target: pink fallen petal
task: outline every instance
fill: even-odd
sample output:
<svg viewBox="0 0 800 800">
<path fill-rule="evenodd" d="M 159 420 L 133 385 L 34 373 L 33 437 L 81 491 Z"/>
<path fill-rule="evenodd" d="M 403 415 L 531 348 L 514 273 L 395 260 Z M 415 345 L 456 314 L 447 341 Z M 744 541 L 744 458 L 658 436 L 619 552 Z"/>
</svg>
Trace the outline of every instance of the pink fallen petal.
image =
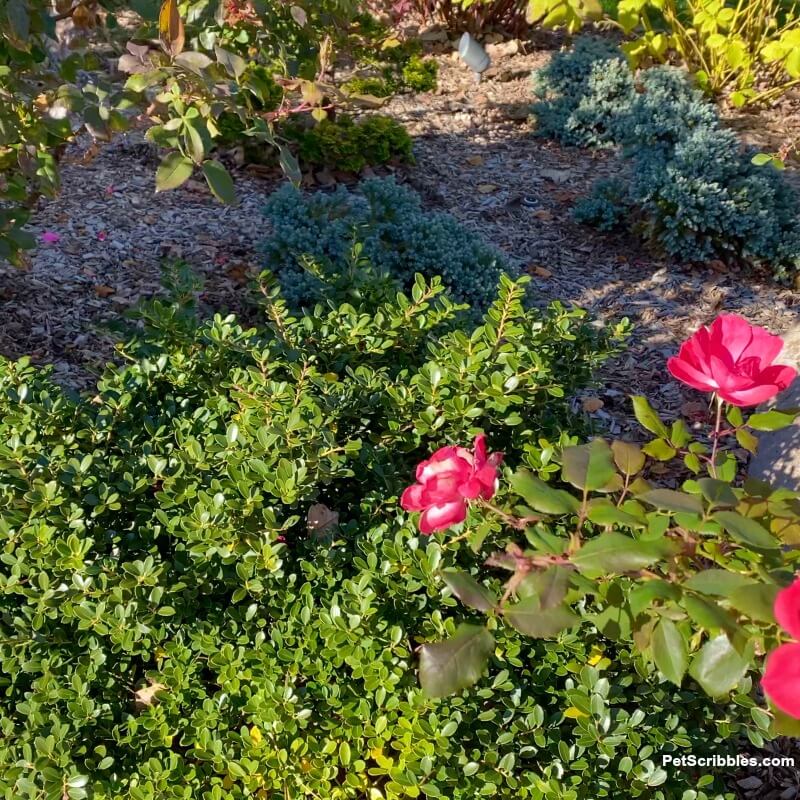
<svg viewBox="0 0 800 800">
<path fill-rule="evenodd" d="M 59 234 L 55 232 L 51 231 L 44 231 L 40 236 L 41 241 L 48 244 L 55 244 L 59 242 L 61 238 Z"/>
<path fill-rule="evenodd" d="M 100 241 L 105 241 L 108 235 L 106 231 L 100 231 L 97 235 L 97 239 Z"/>
</svg>

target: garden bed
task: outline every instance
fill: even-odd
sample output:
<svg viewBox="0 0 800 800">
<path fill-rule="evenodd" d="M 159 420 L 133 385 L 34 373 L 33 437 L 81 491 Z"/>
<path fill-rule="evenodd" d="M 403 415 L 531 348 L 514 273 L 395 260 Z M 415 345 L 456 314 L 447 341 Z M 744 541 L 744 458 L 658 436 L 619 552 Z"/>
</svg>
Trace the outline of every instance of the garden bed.
<svg viewBox="0 0 800 800">
<path fill-rule="evenodd" d="M 659 558 L 680 560 L 701 576 L 700 587 L 664 573 L 690 600 L 727 594 L 702 586 L 702 574 L 717 562 L 693 558 L 708 540 L 687 535 L 719 517 L 717 535 L 724 546 L 716 556 L 737 580 L 766 551 L 764 573 L 768 558 L 789 574 L 795 555 L 773 541 L 777 529 L 738 528 L 737 497 L 730 501 L 729 483 L 738 475 L 736 458 L 714 470 L 721 415 L 712 434 L 703 433 L 700 423 L 709 421 L 709 405 L 695 391 L 670 378 L 665 364 L 688 334 L 723 312 L 739 313 L 753 323 L 781 334 L 797 324 L 798 291 L 780 287 L 758 274 L 742 272 L 717 260 L 704 268 L 657 258 L 629 235 L 603 235 L 572 220 L 571 208 L 599 176 L 615 176 L 621 163 L 611 151 L 566 148 L 535 137 L 530 117 L 531 71 L 547 62 L 555 37 L 543 36 L 491 47 L 495 64 L 480 83 L 450 54 L 439 54 L 439 90 L 433 94 L 400 94 L 386 103 L 381 110 L 407 127 L 415 141 L 416 164 L 381 168 L 420 193 L 426 212 L 446 212 L 500 250 L 531 278 L 533 304 L 544 307 L 555 301 L 586 308 L 599 327 L 628 317 L 634 325 L 628 348 L 596 373 L 596 385 L 571 399 L 575 386 L 585 386 L 591 363 L 605 361 L 608 343 L 575 321 L 551 322 L 558 314 L 541 316 L 525 311 L 521 302 L 524 290 L 504 280 L 503 301 L 488 325 L 473 333 L 464 366 L 466 316 L 458 318 L 457 333 L 434 334 L 436 313 L 425 305 L 438 288 L 414 287 L 412 311 L 403 297 L 394 305 L 394 288 L 382 297 L 382 305 L 307 310 L 299 324 L 263 286 L 271 326 L 256 318 L 253 279 L 266 265 L 262 241 L 270 234 L 263 214 L 265 199 L 286 183 L 276 168 L 240 164 L 232 151 L 217 154 L 235 174 L 239 204 L 223 207 L 211 196 L 205 182 L 190 180 L 174 191 L 154 193 L 154 175 L 160 151 L 144 141 L 142 126 L 98 148 L 81 139 L 69 152 L 62 173 L 63 190 L 55 201 L 41 202 L 31 222 L 40 246 L 31 255 L 27 271 L 0 271 L 0 353 L 11 358 L 30 356 L 36 365 L 53 364 L 55 381 L 91 393 L 83 403 L 50 400 L 57 392 L 24 365 L 7 365 L 4 422 L 15 452 L 18 428 L 37 431 L 24 445 L 24 457 L 14 452 L 6 467 L 9 474 L 7 505 L 21 529 L 48 507 L 56 532 L 84 526 L 89 544 L 109 549 L 105 567 L 116 576 L 120 536 L 126 556 L 141 551 L 155 553 L 160 568 L 183 575 L 184 555 L 179 557 L 163 545 L 168 540 L 190 560 L 198 604 L 167 574 L 161 588 L 140 601 L 149 622 L 163 633 L 163 643 L 173 648 L 173 622 L 187 630 L 205 619 L 235 617 L 249 592 L 258 599 L 248 606 L 239 642 L 253 642 L 257 627 L 269 627 L 275 651 L 243 647 L 239 664 L 227 665 L 229 653 L 212 643 L 209 664 L 220 671 L 199 676 L 196 683 L 211 696 L 220 687 L 239 700 L 245 695 L 238 683 L 245 673 L 268 677 L 272 688 L 291 675 L 300 694 L 319 703 L 301 718 L 325 723 L 336 714 L 328 690 L 344 674 L 343 664 L 332 662 L 327 638 L 322 659 L 312 650 L 316 633 L 337 642 L 333 652 L 341 654 L 340 595 L 353 592 L 348 632 L 355 653 L 366 641 L 377 648 L 364 654 L 364 665 L 378 665 L 381 657 L 400 659 L 398 682 L 410 676 L 409 663 L 419 664 L 420 681 L 438 646 L 440 609 L 436 607 L 436 624 L 420 630 L 414 614 L 391 632 L 392 647 L 380 644 L 385 621 L 436 594 L 441 553 L 473 535 L 469 530 L 441 549 L 435 539 L 417 539 L 415 517 L 389 517 L 373 530 L 361 524 L 398 504 L 407 512 L 425 514 L 425 463 L 415 473 L 419 482 L 401 492 L 418 456 L 436 444 L 453 443 L 485 427 L 498 452 L 487 456 L 482 435 L 475 439 L 473 451 L 445 447 L 436 452 L 457 463 L 467 480 L 481 473 L 480 499 L 488 502 L 500 488 L 499 465 L 515 466 L 509 509 L 538 513 L 520 518 L 491 505 L 485 506 L 535 547 L 542 514 L 569 524 L 577 512 L 577 534 L 570 536 L 568 551 L 557 548 L 528 562 L 528 571 L 545 566 L 558 574 L 565 566 L 595 579 L 592 559 L 599 559 L 600 572 L 619 573 L 624 580 L 659 578 L 644 569 L 658 559 L 646 554 L 657 540 Z M 545 588 L 534 586 L 534 595 L 520 593 L 514 606 L 503 608 L 512 591 L 511 584 L 529 556 L 512 546 L 481 562 L 498 568 L 515 561 L 507 595 L 489 602 L 480 586 L 477 603 L 470 593 L 473 578 L 453 576 L 458 550 L 446 553 L 453 594 L 473 609 L 507 615 L 498 634 L 498 651 L 510 656 L 509 663 L 525 669 L 531 664 L 559 677 L 551 691 L 533 672 L 525 675 L 526 691 L 541 693 L 547 706 L 567 671 L 580 675 L 581 691 L 572 693 L 566 710 L 558 709 L 557 725 L 604 715 L 595 704 L 609 689 L 609 680 L 598 676 L 612 664 L 611 642 L 627 623 L 629 634 L 638 615 L 614 598 L 602 580 L 588 592 L 605 608 L 592 618 L 600 644 L 570 634 L 565 639 L 574 656 L 553 655 L 556 660 L 551 671 L 539 651 L 513 662 L 516 632 L 549 639 L 567 627 L 567 622 L 542 631 L 537 615 L 560 609 L 571 623 L 577 595 L 532 609 L 528 602 Z M 652 684 L 662 693 L 639 701 L 627 677 L 610 676 L 615 719 L 631 721 L 631 729 L 676 705 L 676 721 L 685 704 L 698 737 L 693 746 L 711 746 L 705 727 L 720 723 L 718 697 L 706 707 L 682 683 L 688 668 L 688 650 L 673 620 L 687 617 L 677 605 L 657 605 L 644 648 L 667 681 Z M 154 307 L 158 333 L 118 348 L 110 329 L 142 299 L 162 292 L 163 266 L 183 262 L 204 282 L 197 290 L 203 318 L 217 311 L 237 313 L 243 326 L 258 325 L 245 333 L 226 321 L 199 328 L 181 315 L 192 307 L 189 302 L 171 309 Z M 544 438 L 563 434 L 565 420 L 573 418 L 560 398 L 566 395 L 572 411 L 583 411 L 596 423 L 596 430 L 615 438 L 640 440 L 643 427 L 657 435 L 645 450 L 652 461 L 627 442 L 616 441 L 612 464 L 611 448 L 600 439 L 584 445 L 560 442 L 560 456 L 551 461 L 553 450 Z M 798 795 L 798 771 L 758 768 L 724 776 L 740 795 L 789 800 Z M 749 140 L 775 149 L 783 139 L 798 135 L 791 97 L 780 109 L 761 116 L 736 114 L 730 120 Z M 147 707 L 163 702 L 164 713 L 183 719 L 182 697 L 149 671 L 133 705 L 148 720 Z M 485 759 L 474 754 L 448 754 L 450 787 L 461 781 L 461 771 L 478 785 L 501 751 Z M 395 768 L 380 746 L 351 753 L 347 741 L 332 743 L 343 769 L 351 764 L 351 755 L 364 757 L 372 775 Z M 726 658 L 739 659 L 724 635 L 709 640 L 694 656 L 689 674 L 706 691 L 714 686 L 713 670 L 704 662 L 706 652 L 725 639 Z M 282 209 L 300 209 L 298 217 L 287 214 L 278 255 L 290 253 L 305 205 L 297 196 L 273 208 L 273 222 L 279 231 Z M 444 225 L 429 239 L 408 236 L 403 241 L 436 241 L 430 252 L 449 253 L 452 238 L 463 244 L 462 253 L 479 252 L 462 230 Z M 323 614 L 309 627 L 311 609 L 281 595 L 296 579 L 321 594 Z M 531 778 L 537 769 L 518 765 L 539 751 L 504 753 L 496 768 L 513 792 L 514 768 Z M 51 592 L 50 568 L 34 538 L 30 558 L 15 555 L 26 570 L 35 562 L 42 574 L 29 584 Z M 330 192 L 337 181 L 355 185 L 355 177 L 324 171 L 305 174 L 307 191 Z M 463 262 L 441 266 L 455 298 L 461 288 L 457 285 L 458 274 L 484 275 L 484 261 L 475 257 L 465 272 Z M 664 486 L 677 487 L 678 476 L 700 475 L 700 458 L 709 463 L 710 478 L 695 492 L 662 491 Z M 274 735 L 268 720 L 239 731 L 247 752 L 258 752 L 264 737 Z M 363 606 L 365 588 L 382 562 L 376 597 L 391 600 L 370 625 L 374 610 Z M 391 184 L 382 190 L 421 231 L 423 214 Z M 374 289 L 376 297 L 384 290 L 374 272 L 357 272 L 356 258 L 346 279 L 369 274 L 370 283 L 345 296 L 356 303 Z M 638 753 L 649 772 L 636 778 L 655 788 L 668 779 L 658 775 L 656 750 Z M 582 502 L 532 476 L 530 469 L 552 477 L 561 464 L 561 483 L 582 490 Z M 93 398 L 93 385 L 107 361 L 121 361 L 123 352 L 133 365 L 127 373 L 109 373 Z M 666 420 L 682 416 L 689 425 L 667 428 L 641 397 L 634 417 L 629 398 L 632 393 L 648 396 Z M 361 699 L 364 673 L 355 657 L 346 663 L 355 670 L 341 684 Z M 261 552 L 269 569 L 258 566 L 250 583 L 250 543 L 275 537 Z M 458 525 L 475 499 L 473 486 L 457 497 L 455 516 L 449 522 Z M 599 538 L 622 544 L 622 562 L 610 561 L 597 546 Z M 197 657 L 156 648 L 152 654 L 161 670 L 160 660 L 185 658 L 187 674 Z M 772 753 L 797 754 L 796 740 L 776 739 L 765 746 Z M 435 753 L 416 752 L 414 770 L 429 777 Z M 565 738 L 556 730 L 553 746 L 565 762 L 576 761 Z M 747 717 L 752 684 L 742 684 L 746 694 L 735 696 L 736 715 Z M 131 658 L 132 676 L 152 656 L 147 642 Z M 74 615 L 82 631 L 95 625 L 104 609 Z M 359 707 L 357 739 L 379 712 Z M 165 734 L 153 747 L 179 752 L 184 742 Z M 272 517 L 274 508 L 260 517 L 264 496 L 292 517 Z M 92 506 L 91 519 L 79 524 L 66 511 Z M 135 592 L 152 565 L 137 561 L 131 568 L 137 575 Z M 664 510 L 676 516 L 671 536 L 662 537 Z M 458 718 L 480 740 L 486 731 L 467 716 Z M 648 480 L 632 491 L 636 501 L 623 506 L 631 478 Z M 129 753 L 142 744 L 134 722 L 129 729 Z M 52 580 L 53 591 L 88 591 L 89 584 L 76 583 L 77 590 Z M 520 722 L 520 736 L 528 736 L 543 720 Z M 505 397 L 518 390 L 520 408 L 511 413 Z M 752 722 L 764 731 L 764 710 L 753 709 Z M 734 407 L 725 412 L 741 446 Z M 424 725 L 418 740 L 433 749 L 433 740 Z M 61 480 L 68 500 L 49 494 Z M 312 664 L 343 668 L 313 675 Z M 506 692 L 513 685 L 497 678 L 491 688 Z M 230 530 L 213 515 L 225 506 Z M 589 520 L 594 537 L 581 541 L 581 530 Z M 285 670 L 281 660 L 294 651 L 297 662 Z M 726 353 L 736 363 L 750 345 Z M 692 436 L 703 440 L 698 450 L 684 449 Z M 612 526 L 637 530 L 636 537 L 611 531 Z M 755 622 L 773 622 L 759 605 Z M 231 771 L 226 781 L 245 777 L 244 767 Z M 331 772 L 324 780 L 339 783 L 346 773 Z M 391 739 L 401 757 L 413 750 Z M 418 525 L 425 535 L 448 528 Z M 751 743 L 762 742 L 761 734 L 747 728 Z M 394 571 L 383 566 L 403 562 L 396 583 Z M 471 541 L 472 553 L 480 552 L 484 539 Z M 86 564 L 73 554 L 76 576 Z M 750 615 L 750 608 L 732 602 L 731 608 Z M 743 727 L 724 738 L 739 742 Z M 386 674 L 377 676 L 375 686 L 389 684 Z M 740 565 L 729 553 L 748 553 Z M 87 785 L 82 776 L 73 779 L 78 790 Z M 218 727 L 229 742 L 228 721 Z M 255 773 L 252 785 L 262 785 L 264 776 Z M 260 583 L 272 570 L 279 579 Z M 519 450 L 526 437 L 532 439 L 528 450 Z M 423 701 L 452 693 L 454 686 Z M 748 452 L 735 450 L 742 465 Z M 718 628 L 718 616 L 704 627 Z M 173 525 L 185 510 L 184 525 Z M 411 254 L 401 266 L 417 263 Z M 284 296 L 290 300 L 291 286 L 284 286 Z M 84 425 L 76 436 L 69 426 Z M 496 253 L 485 262 L 496 267 Z M 235 571 L 226 568 L 242 557 Z M 264 708 L 279 707 L 269 698 Z M 607 502 L 619 490 L 617 504 Z M 419 269 L 430 273 L 430 260 Z M 112 494 L 110 486 L 130 495 Z M 732 690 L 745 672 L 727 686 Z M 491 577 L 494 590 L 504 587 Z M 572 677 L 563 682 L 572 691 Z"/>
<path fill-rule="evenodd" d="M 616 432 L 632 423 L 626 396 L 632 392 L 648 394 L 668 415 L 699 412 L 679 385 L 666 379 L 662 364 L 686 334 L 721 311 L 736 312 L 780 334 L 796 322 L 798 293 L 721 266 L 700 268 L 661 261 L 628 236 L 604 236 L 571 220 L 571 206 L 600 174 L 615 174 L 614 156 L 535 139 L 527 111 L 531 99 L 530 72 L 550 58 L 540 39 L 511 54 L 517 44 L 493 47 L 494 66 L 480 85 L 455 56 L 440 55 L 440 88 L 435 94 L 400 95 L 382 109 L 405 124 L 415 139 L 416 166 L 401 169 L 401 177 L 420 193 L 429 208 L 450 212 L 521 263 L 531 275 L 540 303 L 558 300 L 587 308 L 597 319 L 608 321 L 627 315 L 636 327 L 627 355 L 599 376 L 604 388 L 585 402 L 585 408 Z M 22 274 L 6 266 L 0 274 L 0 309 L 6 323 L 0 331 L 0 352 L 11 358 L 29 354 L 36 363 L 52 363 L 59 381 L 81 388 L 90 387 L 98 370 L 113 354 L 113 341 L 101 327 L 143 297 L 158 292 L 163 260 L 182 259 L 206 280 L 202 299 L 209 308 L 244 311 L 248 279 L 263 266 L 257 249 L 266 227 L 261 212 L 264 197 L 282 182 L 280 176 L 263 169 L 242 169 L 237 177 L 238 207 L 223 207 L 212 198 L 204 183 L 193 181 L 174 191 L 155 194 L 152 185 L 157 153 L 135 131 L 106 144 L 84 162 L 80 148 L 74 148 L 62 174 L 63 190 L 56 200 L 42 203 L 31 227 L 39 235 L 49 230 L 61 236 L 56 244 L 44 244 L 31 254 L 31 268 Z M 800 131 L 797 117 L 784 111 L 765 114 L 764 131 Z M 739 115 L 736 126 L 758 132 L 762 117 Z"/>
</svg>

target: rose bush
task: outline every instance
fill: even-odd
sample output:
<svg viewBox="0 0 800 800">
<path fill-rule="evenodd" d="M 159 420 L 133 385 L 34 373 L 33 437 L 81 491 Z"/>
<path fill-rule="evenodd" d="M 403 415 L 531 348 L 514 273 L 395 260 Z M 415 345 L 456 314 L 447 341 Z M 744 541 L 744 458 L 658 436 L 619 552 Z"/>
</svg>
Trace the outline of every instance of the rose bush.
<svg viewBox="0 0 800 800">
<path fill-rule="evenodd" d="M 497 467 L 502 461 L 502 455 L 498 453 L 487 454 L 485 437 L 482 433 L 475 440 L 473 450 L 451 446 L 440 448 L 427 460 L 418 465 L 416 473 L 416 483 L 405 490 L 401 498 L 401 505 L 407 511 L 423 511 L 419 524 L 420 530 L 425 535 L 444 530 L 465 520 L 469 501 L 478 499 L 489 500 L 494 495 L 497 481 Z"/>
<path fill-rule="evenodd" d="M 800 720 L 800 579 L 796 579 L 791 585 L 779 592 L 775 600 L 774 608 L 775 618 L 782 629 L 792 637 L 795 641 L 781 645 L 767 656 L 762 686 L 769 699 L 782 711 Z"/>
<path fill-rule="evenodd" d="M 695 389 L 716 393 L 721 400 L 739 406 L 753 406 L 767 401 L 789 386 L 798 373 L 793 367 L 773 363 L 783 348 L 783 340 L 758 326 L 753 326 L 740 316 L 733 314 L 719 315 L 710 327 L 702 327 L 682 345 L 678 356 L 669 358 L 666 365 L 672 375 Z"/>
<path fill-rule="evenodd" d="M 569 444 L 507 472 L 498 492 L 508 510 L 477 503 L 470 509 L 463 537 L 474 546 L 507 524 L 525 535 L 526 548 L 512 540 L 484 560 L 486 568 L 510 571 L 510 579 L 479 582 L 473 572 L 452 569 L 442 573 L 443 585 L 467 606 L 488 615 L 487 626 L 463 623 L 449 640 L 422 645 L 420 664 L 421 685 L 433 696 L 445 695 L 478 681 L 495 632 L 506 625 L 535 638 L 556 637 L 579 624 L 592 623 L 609 636 L 634 648 L 670 682 L 681 687 L 688 676 L 708 694 L 718 698 L 746 685 L 753 688 L 752 674 L 775 638 L 775 619 L 797 638 L 800 584 L 780 591 L 793 578 L 800 555 L 800 494 L 753 481 L 740 482 L 738 461 L 724 443 L 734 438 L 739 445 L 753 451 L 758 443 L 751 430 L 773 430 L 792 423 L 800 409 L 775 409 L 743 418 L 741 407 L 773 397 L 795 377 L 794 369 L 772 364 L 782 348 L 782 340 L 736 316 L 724 315 L 692 337 L 670 363 L 670 371 L 690 385 L 714 392 L 717 399 L 708 434 L 696 438 L 680 419 L 668 426 L 643 397 L 633 397 L 635 416 L 657 438 L 642 447 L 630 442 L 596 439 L 584 445 Z M 783 644 L 768 657 L 764 689 L 778 709 L 767 712 L 774 733 L 788 728 L 782 712 L 795 716 L 797 679 L 800 674 L 800 644 Z M 686 477 L 680 490 L 660 487 L 648 479 L 648 459 L 667 463 L 681 456 Z"/>
</svg>

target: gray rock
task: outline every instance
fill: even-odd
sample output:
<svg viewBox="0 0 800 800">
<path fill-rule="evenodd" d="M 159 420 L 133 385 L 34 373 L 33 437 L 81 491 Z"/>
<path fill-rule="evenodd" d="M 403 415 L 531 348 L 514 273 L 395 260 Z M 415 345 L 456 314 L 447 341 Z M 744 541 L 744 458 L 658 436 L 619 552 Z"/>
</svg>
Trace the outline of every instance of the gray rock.
<svg viewBox="0 0 800 800">
<path fill-rule="evenodd" d="M 784 488 L 800 491 L 800 417 L 793 424 L 779 431 L 757 433 L 759 440 L 758 452 L 751 461 L 749 468 L 750 476 Z M 784 349 L 777 360 L 779 363 L 792 365 L 800 370 L 800 324 L 784 335 L 785 344 Z M 772 401 L 757 410 L 765 411 L 771 408 L 800 408 L 800 376 L 798 376 L 789 388 Z"/>
</svg>

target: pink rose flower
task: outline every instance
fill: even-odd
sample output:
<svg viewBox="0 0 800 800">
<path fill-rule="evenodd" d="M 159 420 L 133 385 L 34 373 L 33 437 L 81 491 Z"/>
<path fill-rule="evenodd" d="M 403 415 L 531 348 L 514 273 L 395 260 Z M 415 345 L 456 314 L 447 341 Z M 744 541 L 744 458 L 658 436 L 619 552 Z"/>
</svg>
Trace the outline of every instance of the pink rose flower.
<svg viewBox="0 0 800 800">
<path fill-rule="evenodd" d="M 762 679 L 762 688 L 775 706 L 785 713 L 795 718 L 800 718 L 800 644 L 796 641 L 780 645 L 767 656 L 764 675 Z M 779 591 L 774 604 L 774 613 L 779 625 L 796 640 L 800 640 L 800 577 L 789 587 Z"/>
<path fill-rule="evenodd" d="M 737 406 L 755 406 L 767 401 L 789 386 L 798 372 L 791 366 L 772 364 L 784 346 L 782 339 L 734 314 L 721 314 L 709 327 L 703 326 L 681 346 L 678 356 L 670 358 L 667 363 L 669 372 L 677 379 L 700 391 L 716 392 L 723 400 Z"/>
<path fill-rule="evenodd" d="M 450 446 L 440 448 L 427 460 L 420 463 L 416 471 L 416 483 L 405 490 L 401 498 L 401 506 L 408 511 L 423 511 L 419 524 L 420 532 L 426 535 L 446 529 L 465 520 L 469 501 L 479 499 L 490 500 L 497 488 L 497 469 L 503 458 L 501 453 L 487 454 L 484 433 L 476 437 L 472 451 L 462 447 Z"/>
</svg>

